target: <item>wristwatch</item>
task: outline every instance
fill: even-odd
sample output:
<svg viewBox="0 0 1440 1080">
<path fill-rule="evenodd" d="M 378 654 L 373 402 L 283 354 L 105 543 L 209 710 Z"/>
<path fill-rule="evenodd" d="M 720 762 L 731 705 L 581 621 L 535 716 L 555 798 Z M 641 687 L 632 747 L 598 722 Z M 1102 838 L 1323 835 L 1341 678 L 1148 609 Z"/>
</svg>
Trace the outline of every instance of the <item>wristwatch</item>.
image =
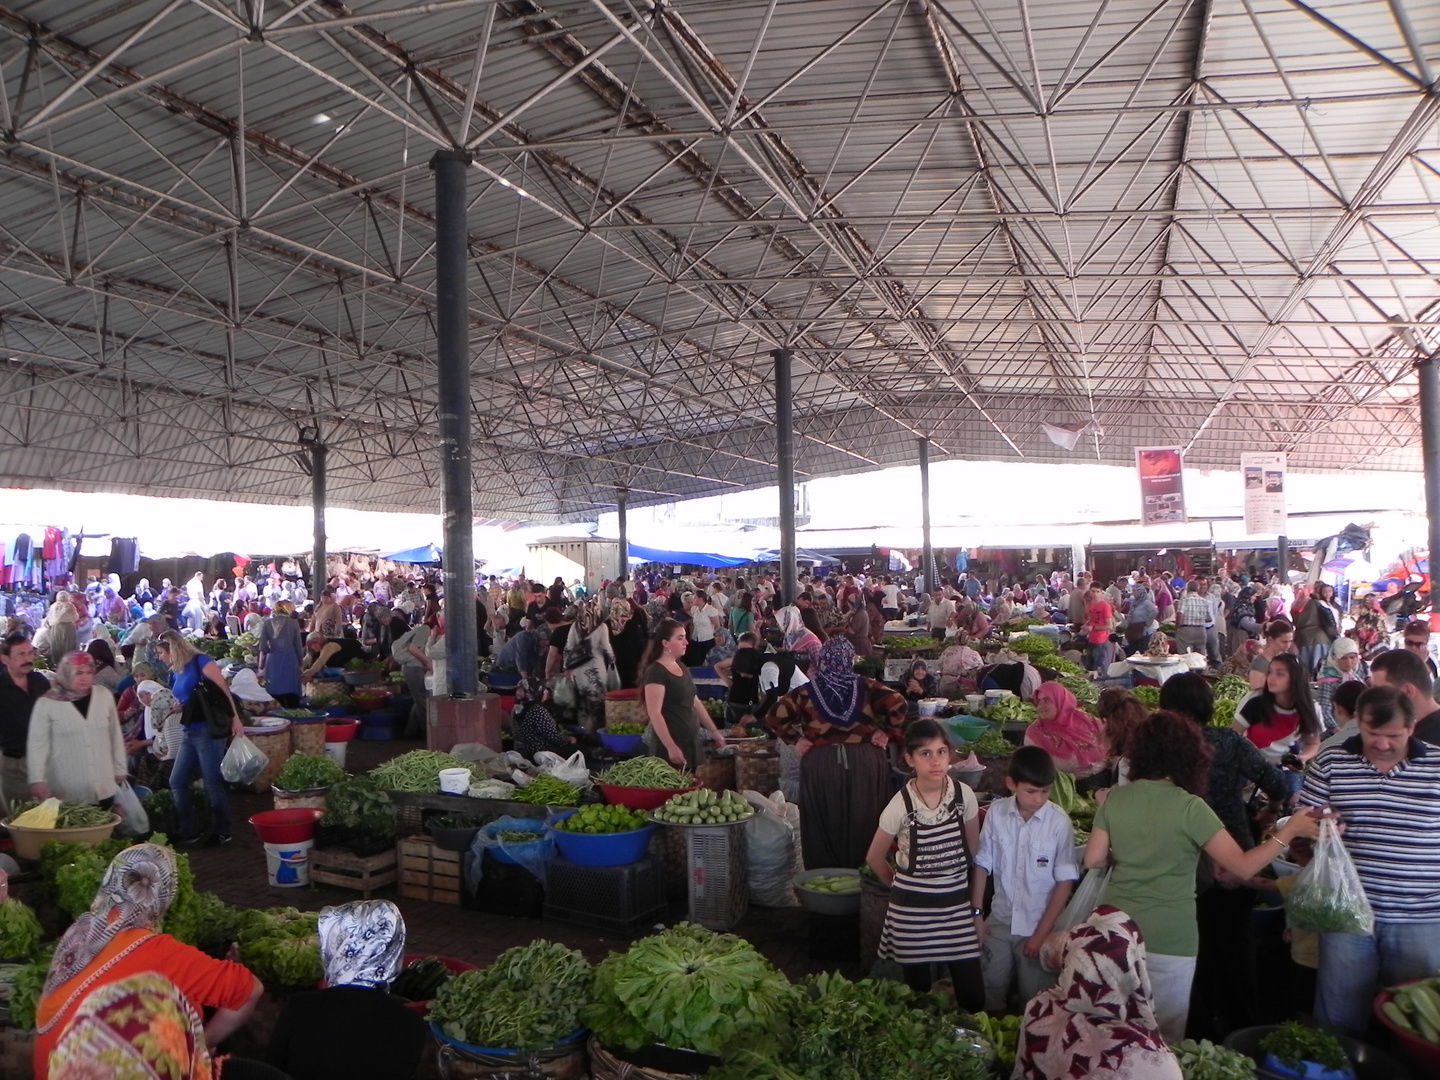
<svg viewBox="0 0 1440 1080">
<path fill-rule="evenodd" d="M 984 913 L 983 909 L 979 908 L 973 908 L 972 911 L 972 917 L 984 917 Z"/>
</svg>

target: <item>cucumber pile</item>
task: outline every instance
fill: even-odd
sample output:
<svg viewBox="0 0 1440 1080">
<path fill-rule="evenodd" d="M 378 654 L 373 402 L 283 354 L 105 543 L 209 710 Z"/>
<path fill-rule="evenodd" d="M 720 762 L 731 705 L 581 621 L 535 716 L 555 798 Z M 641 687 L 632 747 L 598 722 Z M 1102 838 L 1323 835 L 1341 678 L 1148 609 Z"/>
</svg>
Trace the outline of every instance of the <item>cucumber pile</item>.
<svg viewBox="0 0 1440 1080">
<path fill-rule="evenodd" d="M 733 790 L 727 790 L 721 796 L 708 789 L 703 788 L 671 797 L 655 814 L 656 819 L 667 823 L 693 825 L 724 824 L 743 821 L 754 815 L 754 810 L 746 800 Z"/>
<path fill-rule="evenodd" d="M 433 1000 L 441 987 L 451 978 L 453 974 L 447 966 L 435 956 L 429 956 L 406 965 L 389 988 L 391 994 L 413 1002 L 423 1002 Z"/>
<path fill-rule="evenodd" d="M 861 882 L 858 875 L 836 874 L 838 875 L 823 875 L 808 879 L 802 883 L 802 887 L 808 890 L 833 894 L 858 893 L 861 888 Z"/>
<path fill-rule="evenodd" d="M 1391 988 L 1392 999 L 1383 1006 L 1384 1015 L 1401 1029 L 1430 1043 L 1440 1045 L 1440 978 L 1432 978 L 1412 985 Z"/>
</svg>

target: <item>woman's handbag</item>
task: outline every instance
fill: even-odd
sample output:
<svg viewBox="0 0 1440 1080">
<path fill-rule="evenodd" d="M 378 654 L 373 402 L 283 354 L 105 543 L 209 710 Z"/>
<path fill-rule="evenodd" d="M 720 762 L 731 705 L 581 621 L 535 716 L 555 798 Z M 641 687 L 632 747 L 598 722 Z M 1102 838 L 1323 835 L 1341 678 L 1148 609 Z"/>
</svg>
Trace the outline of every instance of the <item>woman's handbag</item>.
<svg viewBox="0 0 1440 1080">
<path fill-rule="evenodd" d="M 182 715 L 182 725 L 188 727 L 203 724 L 211 738 L 228 738 L 232 730 L 234 713 L 228 695 L 210 680 L 202 675 L 186 702 Z"/>
</svg>

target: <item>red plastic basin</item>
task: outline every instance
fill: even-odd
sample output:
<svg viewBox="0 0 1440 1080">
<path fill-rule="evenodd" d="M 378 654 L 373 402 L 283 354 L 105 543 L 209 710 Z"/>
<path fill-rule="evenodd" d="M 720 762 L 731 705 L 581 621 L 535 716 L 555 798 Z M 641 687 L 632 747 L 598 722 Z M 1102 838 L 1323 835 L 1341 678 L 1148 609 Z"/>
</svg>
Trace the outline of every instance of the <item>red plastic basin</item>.
<svg viewBox="0 0 1440 1080">
<path fill-rule="evenodd" d="M 1389 988 L 1377 995 L 1373 1003 L 1373 1011 L 1376 1018 L 1395 1035 L 1404 1051 L 1420 1071 L 1420 1075 L 1440 1076 L 1440 1048 L 1413 1034 L 1406 1032 L 1384 1015 L 1383 1008 L 1384 1004 L 1392 1000 L 1394 996 Z M 1405 986 L 1415 982 L 1428 981 L 1428 979 L 1413 980 L 1399 985 Z"/>
<path fill-rule="evenodd" d="M 326 726 L 326 742 L 347 742 L 354 739 L 360 725 L 360 720 L 351 718 L 330 719 Z"/>
<path fill-rule="evenodd" d="M 604 696 L 606 701 L 633 701 L 639 699 L 640 693 L 639 688 L 632 688 L 606 692 Z"/>
<path fill-rule="evenodd" d="M 255 829 L 263 843 L 282 844 L 313 840 L 316 823 L 323 814 L 322 810 L 310 808 L 295 808 L 290 809 L 263 811 L 252 816 L 247 820 Z"/>
</svg>

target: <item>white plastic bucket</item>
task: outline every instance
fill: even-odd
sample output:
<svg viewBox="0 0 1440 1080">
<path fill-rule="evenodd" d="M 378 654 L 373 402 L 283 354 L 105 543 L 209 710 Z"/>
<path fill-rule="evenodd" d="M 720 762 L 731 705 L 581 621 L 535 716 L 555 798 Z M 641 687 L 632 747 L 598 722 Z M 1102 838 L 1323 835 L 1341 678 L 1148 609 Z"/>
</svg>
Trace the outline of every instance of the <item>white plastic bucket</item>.
<svg viewBox="0 0 1440 1080">
<path fill-rule="evenodd" d="M 264 843 L 267 863 L 268 883 L 276 887 L 297 887 L 310 885 L 309 854 L 313 846 L 313 839 L 280 844 Z"/>
<path fill-rule="evenodd" d="M 473 778 L 470 770 L 465 768 L 450 768 L 440 770 L 438 774 L 441 792 L 452 794 L 467 795 Z"/>
<path fill-rule="evenodd" d="M 348 742 L 326 742 L 324 748 L 325 754 L 343 768 L 345 765 Z"/>
</svg>

